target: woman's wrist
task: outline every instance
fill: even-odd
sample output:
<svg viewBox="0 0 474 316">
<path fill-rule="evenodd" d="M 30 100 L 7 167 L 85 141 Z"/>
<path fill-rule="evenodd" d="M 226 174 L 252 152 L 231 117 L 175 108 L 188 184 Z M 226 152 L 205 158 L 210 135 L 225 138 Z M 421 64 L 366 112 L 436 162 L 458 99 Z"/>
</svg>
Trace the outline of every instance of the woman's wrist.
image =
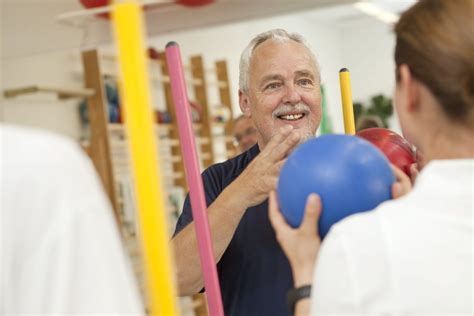
<svg viewBox="0 0 474 316">
<path fill-rule="evenodd" d="M 313 281 L 314 265 L 310 267 L 309 265 L 303 266 L 299 265 L 301 266 L 295 266 L 293 269 L 293 279 L 294 287 L 296 288 L 304 285 L 311 284 L 312 284 Z"/>
</svg>

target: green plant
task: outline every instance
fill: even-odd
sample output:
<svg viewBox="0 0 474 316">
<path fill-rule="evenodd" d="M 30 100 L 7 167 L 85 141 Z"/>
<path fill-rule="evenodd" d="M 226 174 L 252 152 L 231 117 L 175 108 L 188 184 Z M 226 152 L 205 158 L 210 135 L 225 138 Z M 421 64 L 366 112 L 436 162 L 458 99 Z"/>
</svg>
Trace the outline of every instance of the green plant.
<svg viewBox="0 0 474 316">
<path fill-rule="evenodd" d="M 383 127 L 388 128 L 388 119 L 392 116 L 393 112 L 392 100 L 389 98 L 381 94 L 373 96 L 370 100 L 370 103 L 366 105 L 360 102 L 355 102 L 353 106 L 354 110 L 354 115 L 356 127 L 361 120 L 362 119 L 368 117 L 377 117 L 382 121 Z"/>
</svg>

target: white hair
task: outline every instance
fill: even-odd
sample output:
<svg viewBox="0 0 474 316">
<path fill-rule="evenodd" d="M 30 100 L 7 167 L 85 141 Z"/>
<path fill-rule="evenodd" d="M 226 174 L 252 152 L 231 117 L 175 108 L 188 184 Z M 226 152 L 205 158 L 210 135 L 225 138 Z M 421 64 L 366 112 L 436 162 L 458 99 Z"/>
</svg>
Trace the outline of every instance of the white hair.
<svg viewBox="0 0 474 316">
<path fill-rule="evenodd" d="M 303 45 L 308 51 L 310 56 L 313 61 L 316 68 L 317 74 L 317 80 L 320 81 L 320 74 L 319 65 L 317 60 L 309 45 L 306 41 L 300 34 L 296 33 L 289 33 L 282 29 L 274 29 L 266 32 L 261 33 L 254 37 L 248 45 L 244 50 L 241 55 L 239 67 L 239 89 L 244 92 L 248 92 L 249 70 L 250 61 L 253 53 L 257 46 L 264 42 L 268 40 L 276 41 L 281 43 L 290 41 L 294 41 Z"/>
</svg>

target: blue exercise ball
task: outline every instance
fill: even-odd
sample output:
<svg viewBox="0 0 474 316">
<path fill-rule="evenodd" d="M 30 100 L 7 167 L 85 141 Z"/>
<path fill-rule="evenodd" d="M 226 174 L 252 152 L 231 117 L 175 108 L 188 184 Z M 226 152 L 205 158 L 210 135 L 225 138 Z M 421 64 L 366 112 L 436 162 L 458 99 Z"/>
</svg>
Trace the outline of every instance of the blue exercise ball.
<svg viewBox="0 0 474 316">
<path fill-rule="evenodd" d="M 281 171 L 277 189 L 280 208 L 288 223 L 293 227 L 298 227 L 302 222 L 307 198 L 310 193 L 317 193 L 321 198 L 323 207 L 319 223 L 319 232 L 322 239 L 333 224 L 352 214 L 372 210 L 384 201 L 391 199 L 391 187 L 395 179 L 388 160 L 381 151 L 369 142 L 355 136 L 343 135 L 324 135 L 307 141 L 299 146 L 288 158 Z"/>
</svg>

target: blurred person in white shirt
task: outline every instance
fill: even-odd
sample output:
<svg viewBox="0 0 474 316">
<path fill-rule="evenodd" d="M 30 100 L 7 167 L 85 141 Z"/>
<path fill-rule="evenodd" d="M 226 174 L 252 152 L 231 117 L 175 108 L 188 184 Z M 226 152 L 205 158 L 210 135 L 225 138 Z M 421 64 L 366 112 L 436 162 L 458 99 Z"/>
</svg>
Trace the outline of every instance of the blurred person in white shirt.
<svg viewBox="0 0 474 316">
<path fill-rule="evenodd" d="M 91 161 L 73 141 L 51 133 L 0 124 L 1 149 L 0 190 L 1 194 L 0 239 L 1 251 L 0 270 L 2 274 L 0 281 L 0 315 L 28 314 L 32 313 L 44 315 L 57 314 L 69 315 L 92 314 L 123 315 L 144 315 L 144 310 L 130 263 L 123 247 L 110 204 L 105 194 Z"/>
</svg>

